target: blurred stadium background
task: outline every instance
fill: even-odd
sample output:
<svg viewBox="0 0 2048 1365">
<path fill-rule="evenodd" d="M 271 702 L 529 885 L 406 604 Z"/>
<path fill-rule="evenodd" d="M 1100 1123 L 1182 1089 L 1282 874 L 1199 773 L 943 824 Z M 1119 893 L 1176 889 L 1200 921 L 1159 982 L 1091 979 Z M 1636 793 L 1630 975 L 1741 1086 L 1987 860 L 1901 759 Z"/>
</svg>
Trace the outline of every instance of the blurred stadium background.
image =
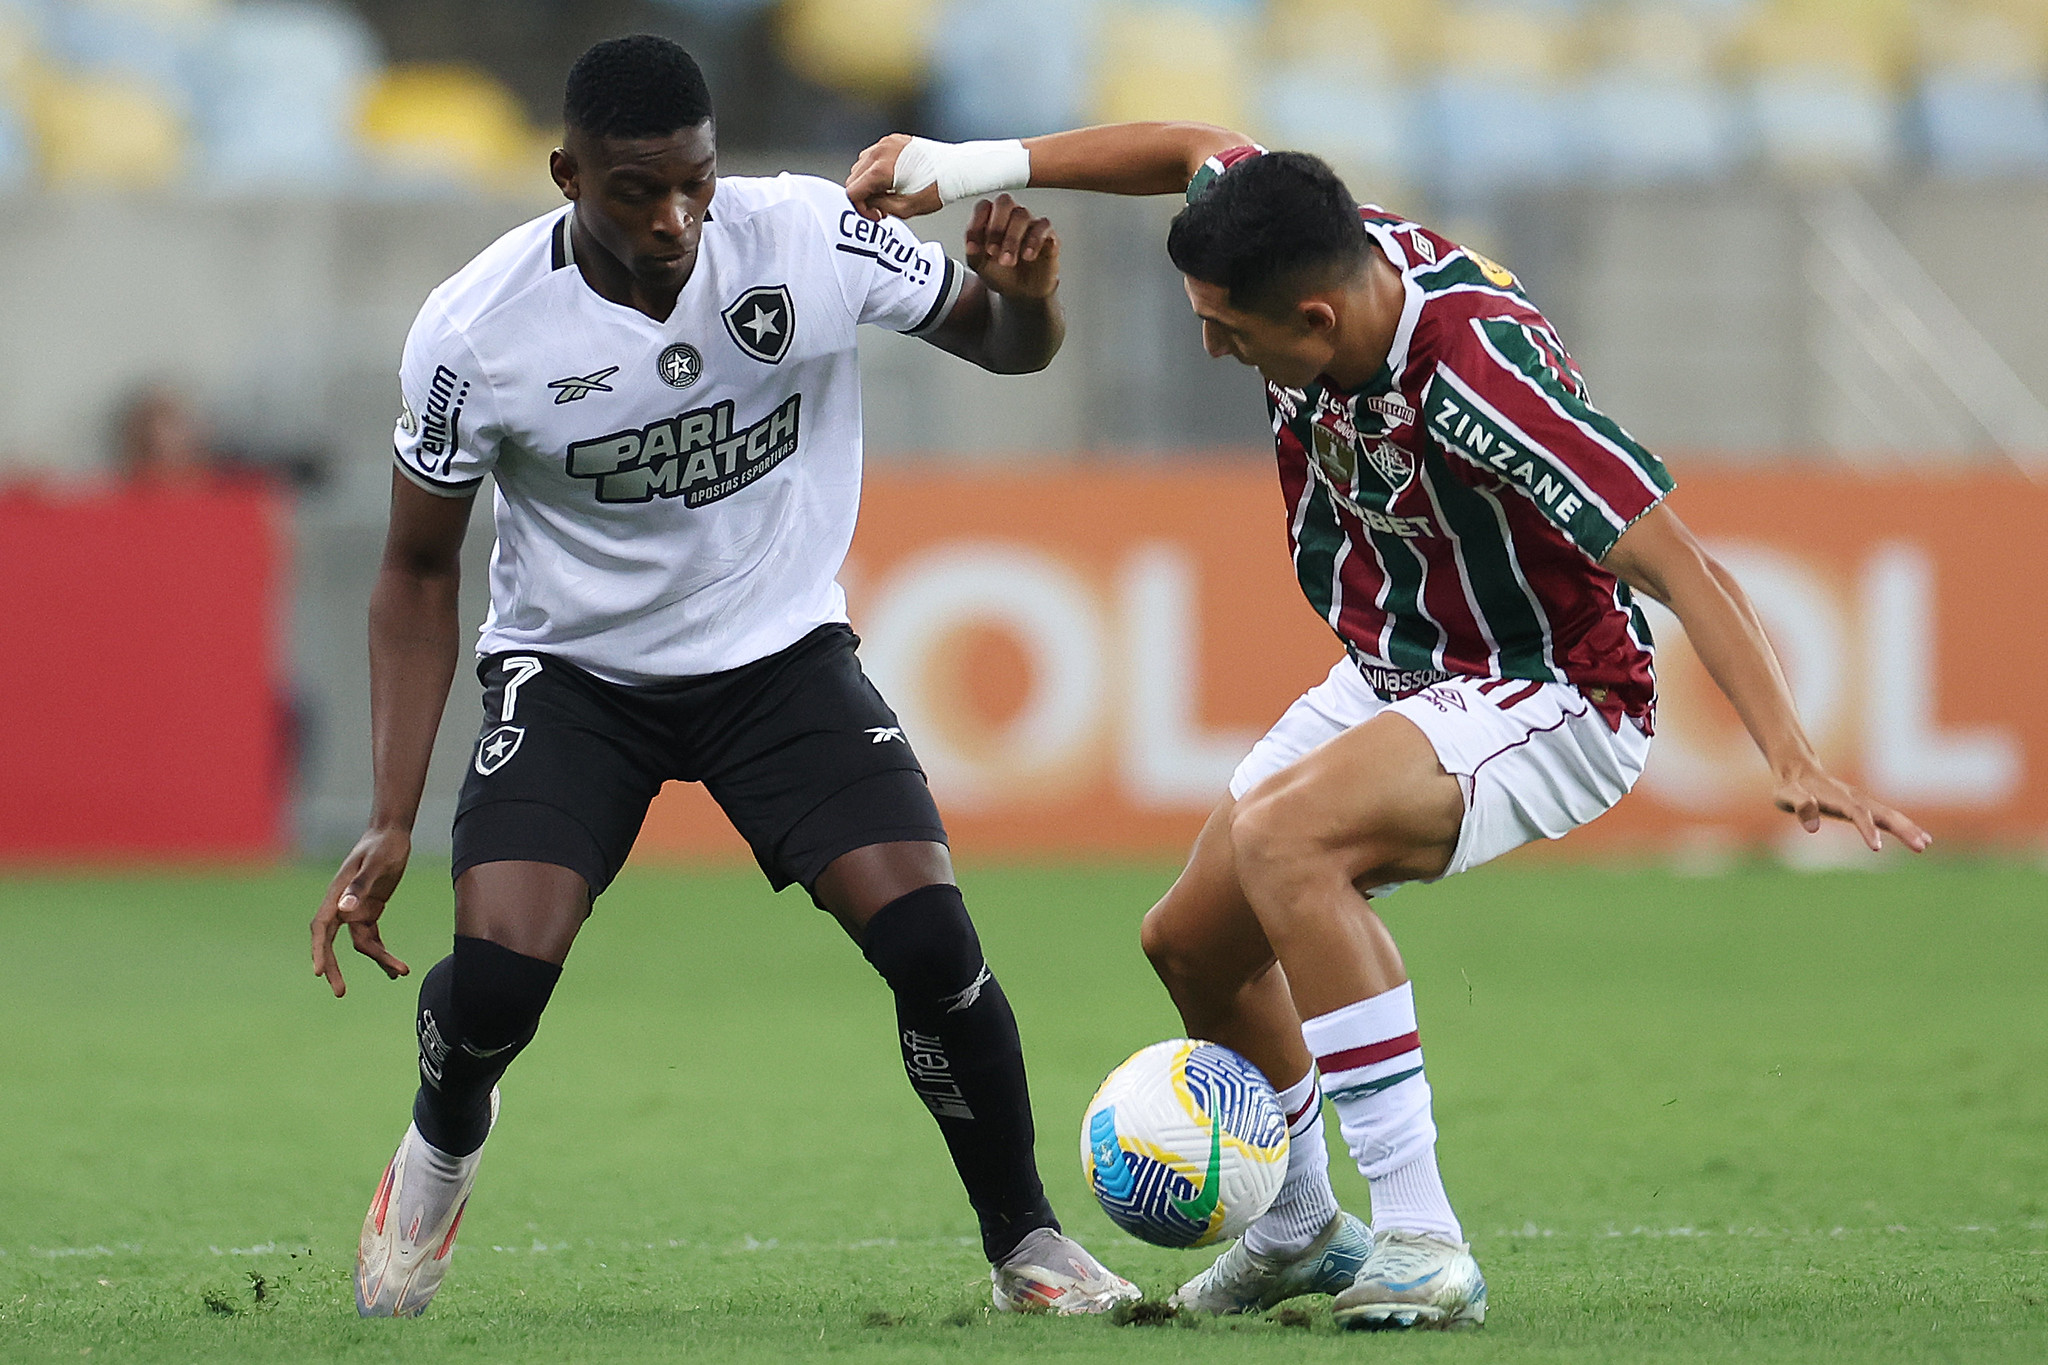
<svg viewBox="0 0 2048 1365">
<path fill-rule="evenodd" d="M 2038 852 L 2048 841 L 2048 723 L 2035 714 L 2048 614 L 2031 585 L 2048 571 L 2048 275 L 2048 0 L 225 0 L 0 0 L 0 602 L 10 633 L 0 657 L 0 859 L 326 855 L 359 832 L 369 790 L 363 612 L 381 538 L 399 345 L 423 294 L 500 231 L 556 201 L 545 171 L 564 70 L 589 41 L 626 31 L 667 33 L 700 55 L 717 99 L 725 170 L 843 173 L 860 146 L 896 127 L 947 137 L 1014 135 L 1122 118 L 1201 118 L 1326 155 L 1365 197 L 1435 223 L 1514 268 L 1572 345 L 1602 405 L 1675 463 L 1683 512 L 1710 533 L 1757 594 L 1828 754 L 1961 843 Z M 847 581 L 870 664 L 910 720 L 964 844 L 984 853 L 1156 853 L 1182 847 L 1239 751 L 1336 653 L 1289 583 L 1255 379 L 1204 357 L 1160 241 L 1173 204 L 1035 195 L 1065 235 L 1069 348 L 1044 376 L 992 380 L 917 344 L 873 333 L 864 340 L 872 494 Z M 1709 863 L 1776 838 L 1753 757 L 1667 623 L 1665 738 L 1642 795 L 1579 844 Z M 680 857 L 737 852 L 703 801 L 678 791 L 657 807 L 644 847 Z M 441 841 L 476 713 L 459 677 L 421 842 Z M 480 524 L 471 537 L 471 614 L 490 537 Z M 956 238 L 958 209 L 923 227 Z"/>
</svg>

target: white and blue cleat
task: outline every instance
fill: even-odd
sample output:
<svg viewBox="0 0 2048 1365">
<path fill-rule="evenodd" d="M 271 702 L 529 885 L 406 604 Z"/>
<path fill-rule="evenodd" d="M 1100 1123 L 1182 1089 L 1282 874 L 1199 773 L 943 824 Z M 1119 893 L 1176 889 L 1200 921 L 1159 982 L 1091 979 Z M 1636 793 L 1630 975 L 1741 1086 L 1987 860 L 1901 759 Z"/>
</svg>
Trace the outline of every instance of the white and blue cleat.
<svg viewBox="0 0 2048 1365">
<path fill-rule="evenodd" d="M 1332 1305 L 1334 1319 L 1343 1328 L 1373 1330 L 1424 1328 L 1449 1329 L 1483 1324 L 1488 1288 L 1468 1245 L 1416 1232 L 1392 1229 L 1377 1234 L 1373 1250 L 1350 1288 L 1337 1295 Z"/>
<path fill-rule="evenodd" d="M 1301 1254 L 1285 1258 L 1264 1255 L 1250 1250 L 1242 1239 L 1232 1244 L 1214 1263 L 1178 1289 L 1169 1302 L 1182 1311 L 1223 1315 L 1265 1311 L 1289 1299 L 1310 1294 L 1336 1295 L 1350 1287 L 1374 1248 L 1372 1234 L 1359 1219 L 1340 1210 Z"/>
</svg>

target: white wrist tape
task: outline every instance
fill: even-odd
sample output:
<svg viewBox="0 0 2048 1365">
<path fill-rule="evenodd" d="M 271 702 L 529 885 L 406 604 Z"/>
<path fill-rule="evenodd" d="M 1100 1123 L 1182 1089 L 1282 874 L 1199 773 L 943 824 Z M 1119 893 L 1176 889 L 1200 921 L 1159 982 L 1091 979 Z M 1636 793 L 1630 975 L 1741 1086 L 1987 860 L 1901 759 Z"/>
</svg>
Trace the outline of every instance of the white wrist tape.
<svg viewBox="0 0 2048 1365">
<path fill-rule="evenodd" d="M 943 205 L 960 199 L 1010 189 L 1020 189 L 1029 185 L 1030 155 L 1020 140 L 972 141 L 954 144 L 913 137 L 897 157 L 892 188 L 898 194 L 910 194 L 936 185 Z"/>
</svg>

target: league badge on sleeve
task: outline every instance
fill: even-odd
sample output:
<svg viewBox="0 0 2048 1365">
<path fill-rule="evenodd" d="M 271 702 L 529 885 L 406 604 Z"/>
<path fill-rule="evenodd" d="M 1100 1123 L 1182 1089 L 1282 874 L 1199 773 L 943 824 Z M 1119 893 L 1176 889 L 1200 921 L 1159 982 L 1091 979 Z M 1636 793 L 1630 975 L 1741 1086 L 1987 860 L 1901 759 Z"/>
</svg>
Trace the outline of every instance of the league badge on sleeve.
<svg viewBox="0 0 2048 1365">
<path fill-rule="evenodd" d="M 788 351 L 794 330 L 793 300 L 786 285 L 756 286 L 745 292 L 722 313 L 726 329 L 737 346 L 750 357 L 768 364 L 777 364 Z"/>
</svg>

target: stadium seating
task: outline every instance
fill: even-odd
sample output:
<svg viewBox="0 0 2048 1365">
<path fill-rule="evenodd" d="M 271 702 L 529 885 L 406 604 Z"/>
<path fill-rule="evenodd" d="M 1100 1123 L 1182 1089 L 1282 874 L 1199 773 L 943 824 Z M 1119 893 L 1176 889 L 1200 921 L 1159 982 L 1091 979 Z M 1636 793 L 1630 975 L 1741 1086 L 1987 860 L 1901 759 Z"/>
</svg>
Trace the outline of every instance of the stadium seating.
<svg viewBox="0 0 2048 1365">
<path fill-rule="evenodd" d="M 1718 12 L 1675 3 L 1641 3 L 1604 16 L 1591 36 L 1596 66 L 1582 84 L 1579 109 L 1586 167 L 1593 177 L 1616 184 L 1719 179 L 1735 167 L 1746 151 L 1735 100 L 1714 76 L 1733 17 L 1725 8 Z"/>
<path fill-rule="evenodd" d="M 0 190 L 18 189 L 29 184 L 34 168 L 34 162 L 23 121 L 11 102 L 0 99 Z"/>
<path fill-rule="evenodd" d="M 1442 66 L 1425 95 L 1427 156 L 1434 186 L 1453 203 L 1526 185 L 1569 180 L 1582 169 L 1584 151 L 1574 92 L 1567 82 L 1569 25 L 1550 7 L 1496 3 L 1465 3 L 1449 11 L 1444 18 Z"/>
<path fill-rule="evenodd" d="M 53 185 L 97 185 L 127 189 L 155 187 L 173 180 L 184 171 L 187 137 L 181 112 L 156 83 L 117 72 L 71 76 L 44 74 L 31 82 L 29 103 L 43 177 Z"/>
<path fill-rule="evenodd" d="M 1418 100 L 1408 87 L 1391 81 L 1358 81 L 1354 69 L 1334 61 L 1308 61 L 1277 68 L 1266 74 L 1254 127 L 1273 145 L 1313 149 L 1339 168 L 1358 195 L 1395 198 L 1388 185 L 1407 185 L 1422 169 L 1423 124 Z"/>
<path fill-rule="evenodd" d="M 1023 8 L 1005 0 L 946 0 L 937 12 L 931 56 L 930 101 L 935 135 L 956 139 L 1003 137 L 1054 131 L 1084 122 L 1091 78 L 1094 6 L 1086 0 L 1040 0 Z"/>
<path fill-rule="evenodd" d="M 1872 172 L 1892 165 L 1899 151 L 1899 117 L 1893 89 L 1908 62 L 1909 12 L 1888 0 L 1775 0 L 1755 14 L 1738 48 L 1751 73 L 1747 91 L 1748 113 L 1764 159 L 1773 166 L 1795 172 Z"/>
<path fill-rule="evenodd" d="M 1940 172 L 1962 175 L 1989 175 L 2048 172 L 2048 94 L 2039 82 L 1979 77 L 1961 73 L 1935 73 L 1922 85 L 1918 110 L 1931 164 Z"/>
<path fill-rule="evenodd" d="M 781 31 L 786 56 L 798 70 L 825 85 L 875 97 L 894 98 L 914 92 L 922 81 L 937 10 L 937 0 L 789 0 L 781 8 Z"/>
<path fill-rule="evenodd" d="M 1218 3 L 1117 3 L 1105 5 L 1095 53 L 1097 76 L 1092 118 L 1104 122 L 1152 119 L 1191 119 L 1239 129 L 1248 125 L 1248 92 L 1252 89 L 1251 7 Z"/>
<path fill-rule="evenodd" d="M 195 3 L 149 3 L 145 0 L 78 0 L 48 7 L 45 34 L 50 55 L 66 67 L 79 72 L 153 86 L 158 96 L 183 110 L 188 107 L 193 62 L 210 33 L 214 16 L 212 7 Z"/>
<path fill-rule="evenodd" d="M 1580 94 L 1585 165 L 1592 176 L 1611 183 L 1645 183 L 1716 180 L 1731 172 L 1742 160 L 1746 145 L 1735 100 L 1722 87 L 1704 80 L 1668 81 L 1632 72 L 1603 73 L 1586 84 Z"/>
<path fill-rule="evenodd" d="M 329 3 L 271 3 L 242 5 L 224 15 L 200 57 L 197 96 L 200 169 L 213 187 L 233 189 L 276 184 L 331 188 L 343 183 L 355 165 L 354 124 L 356 111 L 377 69 L 375 38 L 351 11 Z"/>
<path fill-rule="evenodd" d="M 486 73 L 462 66 L 416 64 L 395 66 L 384 73 L 363 100 L 357 130 L 378 169 L 422 192 L 451 191 L 468 187 L 504 188 L 537 180 L 542 174 L 542 155 L 553 140 L 530 126 L 512 92 Z"/>
<path fill-rule="evenodd" d="M 2048 7 L 2037 4 L 2031 17 L 2019 6 L 2004 10 L 1972 6 L 1937 15 L 1922 26 L 1922 56 L 1927 68 L 1917 97 L 1918 130 L 1933 168 L 1950 175 L 2008 175 L 2048 171 L 2048 89 L 2043 80 L 2048 57 Z"/>
<path fill-rule="evenodd" d="M 1270 143 L 1314 148 L 1367 184 L 1393 184 L 1456 205 L 1520 187 L 1566 184 L 1711 183 L 1756 166 L 1791 177 L 1918 167 L 1953 176 L 2048 177 L 2048 0 L 1035 0 L 660 0 L 728 45 L 745 32 L 767 37 L 790 72 L 898 121 L 913 110 L 928 133 L 957 138 L 1030 134 L 1097 120 L 1182 117 L 1233 125 Z M 390 187 L 405 191 L 531 183 L 545 139 L 498 78 L 459 64 L 385 68 L 375 36 L 352 0 L 0 0 L 0 184 L 193 181 L 220 189 Z M 108 132 L 133 119 L 132 148 L 112 148 Z"/>
</svg>

